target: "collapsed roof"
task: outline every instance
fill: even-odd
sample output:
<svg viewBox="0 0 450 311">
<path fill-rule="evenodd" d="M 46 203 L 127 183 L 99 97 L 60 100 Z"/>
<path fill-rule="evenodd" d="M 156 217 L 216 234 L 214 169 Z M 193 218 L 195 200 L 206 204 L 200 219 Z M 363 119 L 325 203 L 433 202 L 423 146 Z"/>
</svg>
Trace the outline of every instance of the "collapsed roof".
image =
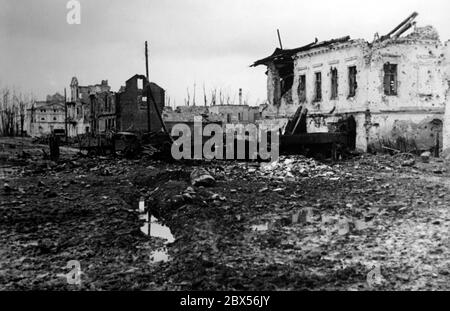
<svg viewBox="0 0 450 311">
<path fill-rule="evenodd" d="M 291 57 L 297 53 L 306 51 L 310 50 L 314 48 L 325 47 L 337 43 L 341 43 L 350 41 L 350 36 L 319 42 L 316 38 L 316 41 L 307 45 L 298 48 L 292 49 L 282 49 L 276 48 L 273 54 L 268 57 L 262 59 L 255 62 L 250 67 L 255 67 L 259 65 L 266 64 L 270 62 L 276 61 L 277 63 L 281 63 L 284 61 L 290 62 L 292 61 Z"/>
<path fill-rule="evenodd" d="M 270 63 L 275 63 L 278 65 L 286 65 L 293 62 L 292 57 L 299 52 L 303 52 L 318 48 L 330 46 L 334 44 L 349 42 L 351 41 L 350 35 L 343 37 L 326 41 L 318 42 L 317 38 L 314 42 L 298 48 L 292 49 L 284 49 L 276 48 L 274 52 L 269 56 L 254 62 L 250 67 L 255 67 L 261 65 L 267 65 Z M 415 20 L 419 13 L 415 12 L 412 14 L 386 35 L 379 37 L 377 36 L 374 42 L 381 42 L 390 39 L 397 39 L 416 24 Z M 439 40 L 439 36 L 432 26 L 428 26 L 426 27 L 417 27 L 413 33 L 407 36 L 408 39 L 413 39 L 418 38 L 432 40 Z"/>
</svg>

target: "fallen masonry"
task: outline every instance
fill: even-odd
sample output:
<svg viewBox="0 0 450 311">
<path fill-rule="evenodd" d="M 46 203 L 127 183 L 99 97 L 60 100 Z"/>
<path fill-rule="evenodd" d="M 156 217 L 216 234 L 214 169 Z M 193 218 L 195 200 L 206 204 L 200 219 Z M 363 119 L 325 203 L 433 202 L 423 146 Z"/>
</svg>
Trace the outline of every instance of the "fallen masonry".
<svg viewBox="0 0 450 311">
<path fill-rule="evenodd" d="M 301 156 L 282 156 L 273 163 L 225 161 L 170 162 L 158 160 L 144 153 L 130 160 L 123 156 L 89 156 L 62 152 L 59 161 L 42 160 L 40 153 L 20 161 L 12 155 L 6 162 L 14 173 L 3 176 L 0 186 L 1 264 L 0 289 L 72 289 L 64 278 L 59 277 L 70 260 L 78 260 L 82 271 L 80 289 L 190 290 L 269 290 L 292 289 L 339 290 L 448 289 L 448 212 L 449 197 L 447 180 L 450 176 L 448 161 L 431 156 L 428 163 L 418 156 L 412 156 L 416 163 L 412 166 L 402 166 L 405 155 L 359 155 L 344 161 L 321 161 Z M 141 231 L 139 204 L 146 201 L 144 207 L 158 223 L 152 229 L 165 231 L 150 233 Z M 206 185 L 193 185 L 191 175 L 212 177 L 216 182 Z M 209 302 L 195 300 L 196 304 L 207 306 Z M 373 267 L 380 267 L 380 276 L 367 277 L 379 273 Z M 165 235 L 166 231 L 172 235 L 168 240 Z"/>
</svg>

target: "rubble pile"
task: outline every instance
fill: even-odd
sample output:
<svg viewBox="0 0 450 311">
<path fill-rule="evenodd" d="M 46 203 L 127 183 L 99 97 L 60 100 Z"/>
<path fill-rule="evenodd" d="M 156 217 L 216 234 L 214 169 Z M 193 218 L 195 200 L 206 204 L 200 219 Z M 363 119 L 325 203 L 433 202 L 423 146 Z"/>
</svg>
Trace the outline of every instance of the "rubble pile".
<svg viewBox="0 0 450 311">
<path fill-rule="evenodd" d="M 374 261 L 381 263 L 384 282 L 376 288 L 384 290 L 437 288 L 448 289 L 448 264 L 443 260 L 448 252 L 448 176 L 445 170 L 449 163 L 424 153 L 411 168 L 401 163 L 412 156 L 364 155 L 331 165 L 301 156 L 280 157 L 277 161 L 270 163 L 227 161 L 156 161 L 153 157 L 143 156 L 133 160 L 109 156 L 77 156 L 55 162 L 36 158 L 21 160 L 20 172 L 0 180 L 0 225 L 3 238 L 0 242 L 1 259 L 0 289 L 67 289 L 71 287 L 61 275 L 68 260 L 78 259 L 83 267 L 82 290 L 278 290 L 282 289 L 345 290 L 369 290 L 366 279 Z M 169 229 L 173 236 L 169 243 L 152 233 L 158 226 L 145 227 L 138 211 L 141 206 L 163 227 Z M 164 252 L 154 253 L 163 247 Z"/>
<path fill-rule="evenodd" d="M 260 173 L 265 176 L 278 179 L 282 179 L 286 181 L 294 181 L 299 178 L 306 177 L 314 178 L 315 177 L 321 177 L 338 178 L 336 170 L 330 166 L 320 163 L 313 159 L 302 156 L 290 156 L 288 157 L 280 157 L 279 160 L 269 163 L 262 164 L 260 168 Z"/>
</svg>

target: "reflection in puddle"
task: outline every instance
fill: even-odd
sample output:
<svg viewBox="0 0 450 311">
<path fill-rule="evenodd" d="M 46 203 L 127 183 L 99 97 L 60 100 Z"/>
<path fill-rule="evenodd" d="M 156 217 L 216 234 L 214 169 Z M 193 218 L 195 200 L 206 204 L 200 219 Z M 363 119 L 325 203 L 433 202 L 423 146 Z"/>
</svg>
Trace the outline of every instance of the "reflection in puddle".
<svg viewBox="0 0 450 311">
<path fill-rule="evenodd" d="M 145 224 L 140 228 L 143 233 L 147 235 L 150 235 L 150 237 L 158 237 L 166 240 L 165 244 L 169 243 L 173 243 L 175 240 L 174 236 L 173 236 L 169 227 L 161 225 L 158 221 L 158 219 L 153 216 L 151 216 L 150 227 L 150 234 L 149 231 L 148 214 L 144 215 L 141 215 L 140 218 L 141 220 L 145 220 Z"/>
<path fill-rule="evenodd" d="M 169 261 L 169 257 L 168 252 L 166 248 L 164 248 L 161 250 L 152 251 L 150 254 L 150 262 L 152 263 L 165 262 Z"/>
<path fill-rule="evenodd" d="M 266 231 L 269 229 L 269 224 L 268 222 L 264 224 L 255 225 L 251 225 L 253 226 L 251 227 L 253 231 L 259 231 L 257 232 Z"/>
</svg>

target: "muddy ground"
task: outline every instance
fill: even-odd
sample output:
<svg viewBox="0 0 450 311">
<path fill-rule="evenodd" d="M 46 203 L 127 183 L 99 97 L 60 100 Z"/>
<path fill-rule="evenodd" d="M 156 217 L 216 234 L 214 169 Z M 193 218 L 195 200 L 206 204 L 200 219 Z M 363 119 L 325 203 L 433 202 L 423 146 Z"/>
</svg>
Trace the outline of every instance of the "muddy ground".
<svg viewBox="0 0 450 311">
<path fill-rule="evenodd" d="M 107 157 L 90 158 L 67 152 L 58 163 L 42 160 L 31 143 L 27 145 L 29 156 L 22 160 L 17 156 L 24 150 L 8 141 L 2 144 L 0 164 L 2 168 L 0 191 L 0 290 L 296 290 L 449 290 L 450 163 L 435 159 L 423 164 L 418 157 L 415 165 L 404 167 L 401 159 L 386 155 L 364 155 L 335 163 L 320 162 L 299 156 L 284 157 L 274 164 L 227 162 L 199 162 L 169 163 L 144 157 L 135 160 Z M 175 239 L 173 243 L 144 234 L 140 229 L 143 224 L 137 211 L 139 199 L 144 199 L 151 212 L 161 224 L 169 227 Z M 217 179 L 213 187 L 191 187 L 190 173 L 199 167 L 205 168 Z M 65 267 L 70 259 L 79 261 L 82 273 L 80 286 L 68 284 L 66 275 L 71 269 Z M 154 260 L 153 251 L 167 249 L 168 260 Z"/>
</svg>

